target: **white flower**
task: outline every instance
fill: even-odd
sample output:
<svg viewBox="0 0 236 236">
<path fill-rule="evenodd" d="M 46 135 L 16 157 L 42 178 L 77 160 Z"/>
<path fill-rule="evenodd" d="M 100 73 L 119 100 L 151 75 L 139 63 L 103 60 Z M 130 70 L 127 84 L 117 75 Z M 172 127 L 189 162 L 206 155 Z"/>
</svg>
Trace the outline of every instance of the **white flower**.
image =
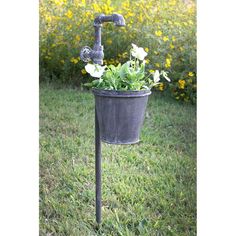
<svg viewBox="0 0 236 236">
<path fill-rule="evenodd" d="M 154 82 L 156 83 L 160 81 L 160 74 L 158 70 L 157 69 L 153 75 Z"/>
<path fill-rule="evenodd" d="M 131 52 L 132 56 L 140 60 L 144 60 L 144 59 L 147 55 L 147 54 L 142 47 L 138 47 L 138 46 L 132 43 L 132 47 L 133 47 L 131 50 Z"/>
<path fill-rule="evenodd" d="M 161 71 L 161 73 L 165 79 L 169 82 L 171 82 L 171 79 L 167 76 L 167 72 L 163 71 Z"/>
<path fill-rule="evenodd" d="M 97 64 L 93 65 L 95 64 L 88 64 L 85 66 L 85 70 L 93 77 L 100 78 L 103 74 L 106 67 L 107 66 L 101 66 Z"/>
</svg>

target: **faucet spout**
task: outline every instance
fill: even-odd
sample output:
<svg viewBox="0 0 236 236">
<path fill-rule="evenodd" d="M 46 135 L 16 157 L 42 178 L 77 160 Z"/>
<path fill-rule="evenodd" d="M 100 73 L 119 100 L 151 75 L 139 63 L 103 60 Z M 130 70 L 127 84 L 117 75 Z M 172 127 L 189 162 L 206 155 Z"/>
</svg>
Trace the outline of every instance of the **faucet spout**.
<svg viewBox="0 0 236 236">
<path fill-rule="evenodd" d="M 123 16 L 119 14 L 113 14 L 112 16 L 114 24 L 117 26 L 121 27 L 125 26 L 125 21 Z"/>
</svg>

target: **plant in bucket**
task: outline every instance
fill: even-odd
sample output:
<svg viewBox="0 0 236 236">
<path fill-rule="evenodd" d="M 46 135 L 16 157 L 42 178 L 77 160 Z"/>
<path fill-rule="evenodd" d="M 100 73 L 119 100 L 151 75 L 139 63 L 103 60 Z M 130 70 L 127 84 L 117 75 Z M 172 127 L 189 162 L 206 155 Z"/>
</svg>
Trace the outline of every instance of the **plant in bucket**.
<svg viewBox="0 0 236 236">
<path fill-rule="evenodd" d="M 130 59 L 122 65 L 115 66 L 113 65 L 103 66 L 96 64 L 86 64 L 85 69 L 91 76 L 97 78 L 90 83 L 85 84 L 85 85 L 93 88 L 93 92 L 95 96 L 96 110 L 98 118 L 101 140 L 108 143 L 117 144 L 131 144 L 139 142 L 139 134 L 144 118 L 145 111 L 149 95 L 151 94 L 151 88 L 159 84 L 162 77 L 163 78 L 170 82 L 166 71 L 156 71 L 147 75 L 145 71 L 145 58 L 147 54 L 143 48 L 132 44 L 132 47 L 130 51 Z"/>
</svg>

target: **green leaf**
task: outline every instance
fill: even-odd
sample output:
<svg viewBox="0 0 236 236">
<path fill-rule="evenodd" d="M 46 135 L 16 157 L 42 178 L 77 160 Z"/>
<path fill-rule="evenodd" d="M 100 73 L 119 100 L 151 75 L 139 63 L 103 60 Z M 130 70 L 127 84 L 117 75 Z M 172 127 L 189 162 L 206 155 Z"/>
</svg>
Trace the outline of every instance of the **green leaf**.
<svg viewBox="0 0 236 236">
<path fill-rule="evenodd" d="M 120 79 L 124 79 L 126 76 L 129 68 L 127 67 L 129 67 L 129 63 L 127 62 L 125 63 L 121 66 L 121 67 L 119 71 L 119 76 L 122 78 Z"/>
<path fill-rule="evenodd" d="M 83 85 L 87 87 L 92 87 L 93 85 L 93 83 L 84 83 Z"/>
</svg>

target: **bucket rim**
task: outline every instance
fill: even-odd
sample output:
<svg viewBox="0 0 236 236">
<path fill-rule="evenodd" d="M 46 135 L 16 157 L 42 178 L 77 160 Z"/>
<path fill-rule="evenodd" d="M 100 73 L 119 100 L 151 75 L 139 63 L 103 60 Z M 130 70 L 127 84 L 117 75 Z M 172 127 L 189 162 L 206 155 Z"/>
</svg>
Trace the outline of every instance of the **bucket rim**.
<svg viewBox="0 0 236 236">
<path fill-rule="evenodd" d="M 109 90 L 94 88 L 92 88 L 92 91 L 95 96 L 110 97 L 140 97 L 149 96 L 151 94 L 151 90 L 150 89 L 144 90 L 124 90 L 126 91 L 120 90 Z"/>
</svg>

